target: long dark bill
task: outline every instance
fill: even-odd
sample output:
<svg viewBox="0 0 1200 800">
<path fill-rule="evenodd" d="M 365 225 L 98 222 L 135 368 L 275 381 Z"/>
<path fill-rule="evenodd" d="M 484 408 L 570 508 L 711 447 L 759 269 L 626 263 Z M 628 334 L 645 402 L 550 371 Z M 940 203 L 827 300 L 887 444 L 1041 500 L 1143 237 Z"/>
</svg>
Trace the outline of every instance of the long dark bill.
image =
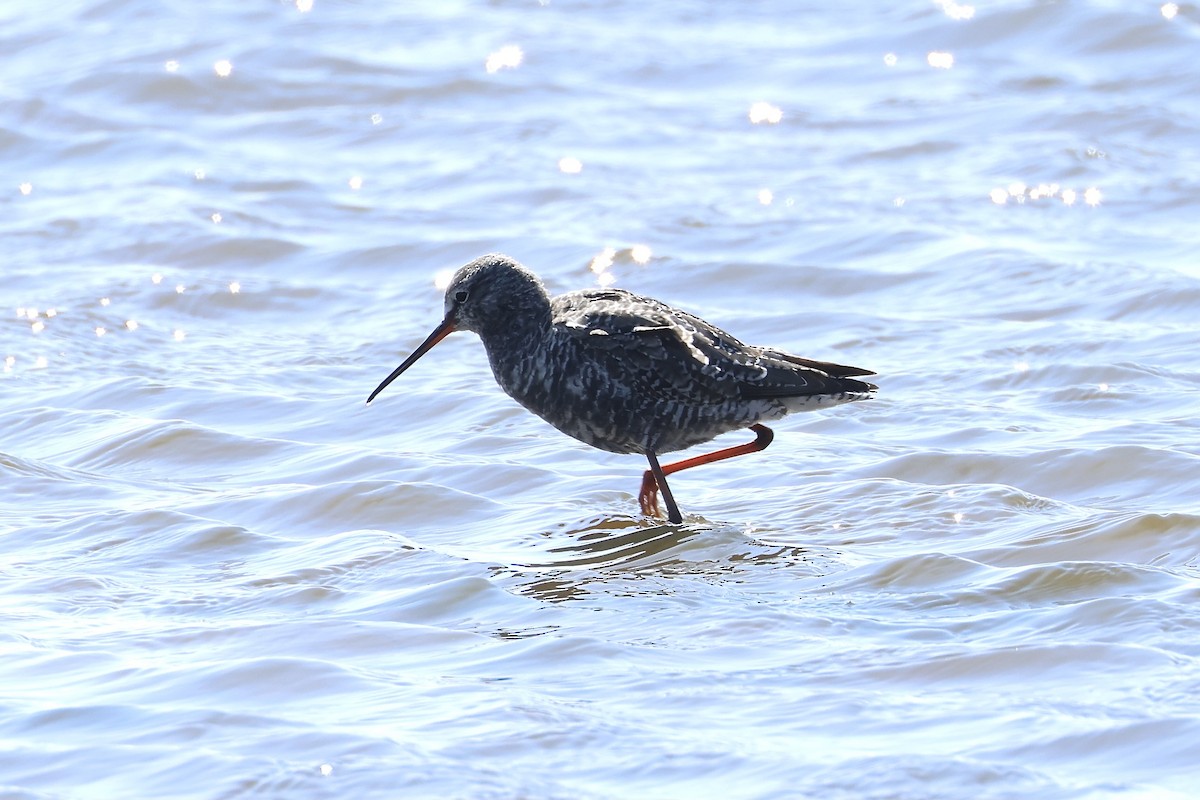
<svg viewBox="0 0 1200 800">
<path fill-rule="evenodd" d="M 448 335 L 456 329 L 453 319 L 448 315 L 443 321 L 409 357 L 399 366 L 371 393 L 366 402 L 369 404 L 379 393 L 398 377 L 422 356 Z"/>
</svg>

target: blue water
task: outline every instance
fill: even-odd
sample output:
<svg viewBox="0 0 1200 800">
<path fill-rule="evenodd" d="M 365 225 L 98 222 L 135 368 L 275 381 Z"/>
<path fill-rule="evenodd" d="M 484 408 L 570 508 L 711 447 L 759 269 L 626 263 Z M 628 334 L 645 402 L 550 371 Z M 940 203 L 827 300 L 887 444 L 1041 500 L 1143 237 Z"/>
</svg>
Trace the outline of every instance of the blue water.
<svg viewBox="0 0 1200 800">
<path fill-rule="evenodd" d="M 1070 2 L 843 4 L 563 2 L 395 4 L 78 1 L 43 7 L 0 3 L 0 241 L 0 798 L 464 797 L 468 798 L 1192 798 L 1200 761 L 1200 371 L 1194 351 L 1200 327 L 1200 16 L 1191 5 Z M 438 324 L 447 271 L 487 251 L 504 251 L 539 273 L 554 292 L 611 284 L 670 301 L 751 342 L 877 370 L 878 399 L 781 420 L 770 450 L 672 476 L 684 526 L 641 517 L 636 496 L 645 460 L 588 449 L 525 412 L 493 385 L 481 344 L 469 333 L 449 337 L 368 407 L 366 395 Z"/>
</svg>

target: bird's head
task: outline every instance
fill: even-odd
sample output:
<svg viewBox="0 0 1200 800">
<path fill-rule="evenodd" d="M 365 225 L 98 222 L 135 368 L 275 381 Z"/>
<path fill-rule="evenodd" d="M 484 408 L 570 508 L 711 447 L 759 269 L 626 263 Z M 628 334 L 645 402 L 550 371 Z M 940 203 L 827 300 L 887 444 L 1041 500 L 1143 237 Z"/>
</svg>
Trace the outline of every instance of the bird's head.
<svg viewBox="0 0 1200 800">
<path fill-rule="evenodd" d="M 522 326 L 512 324 L 517 319 L 549 314 L 549 300 L 541 281 L 531 272 L 514 260 L 501 254 L 489 254 L 476 259 L 457 270 L 446 289 L 444 305 L 445 313 L 443 320 L 417 349 L 372 392 L 367 401 L 371 402 L 383 389 L 444 338 L 456 330 L 473 331 L 485 338 L 485 343 L 502 338 L 510 332 L 522 330 Z"/>
</svg>

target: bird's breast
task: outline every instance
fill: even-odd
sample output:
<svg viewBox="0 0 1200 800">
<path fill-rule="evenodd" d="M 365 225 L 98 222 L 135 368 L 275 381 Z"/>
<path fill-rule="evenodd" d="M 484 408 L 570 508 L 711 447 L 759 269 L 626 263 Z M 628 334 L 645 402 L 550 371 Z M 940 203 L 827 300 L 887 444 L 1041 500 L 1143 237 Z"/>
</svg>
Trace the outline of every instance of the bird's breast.
<svg viewBox="0 0 1200 800">
<path fill-rule="evenodd" d="M 713 393 L 712 378 L 701 371 L 672 369 L 640 350 L 631 355 L 622 348 L 587 346 L 601 337 L 601 335 L 546 342 L 535 348 L 506 350 L 491 359 L 496 381 L 515 400 L 565 434 L 603 450 L 620 453 L 671 452 L 704 442 L 722 433 L 781 416 L 787 411 L 774 400 L 745 402 L 732 393 Z"/>
</svg>

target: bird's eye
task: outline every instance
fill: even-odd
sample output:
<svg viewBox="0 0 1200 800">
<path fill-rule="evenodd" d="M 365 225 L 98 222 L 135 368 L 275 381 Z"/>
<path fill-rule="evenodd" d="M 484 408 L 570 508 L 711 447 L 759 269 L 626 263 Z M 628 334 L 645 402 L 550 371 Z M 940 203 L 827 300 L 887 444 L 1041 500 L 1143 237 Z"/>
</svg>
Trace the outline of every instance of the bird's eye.
<svg viewBox="0 0 1200 800">
<path fill-rule="evenodd" d="M 467 300 L 470 294 L 465 290 L 459 290 L 454 294 L 454 298 L 456 302 L 461 304 Z"/>
</svg>

